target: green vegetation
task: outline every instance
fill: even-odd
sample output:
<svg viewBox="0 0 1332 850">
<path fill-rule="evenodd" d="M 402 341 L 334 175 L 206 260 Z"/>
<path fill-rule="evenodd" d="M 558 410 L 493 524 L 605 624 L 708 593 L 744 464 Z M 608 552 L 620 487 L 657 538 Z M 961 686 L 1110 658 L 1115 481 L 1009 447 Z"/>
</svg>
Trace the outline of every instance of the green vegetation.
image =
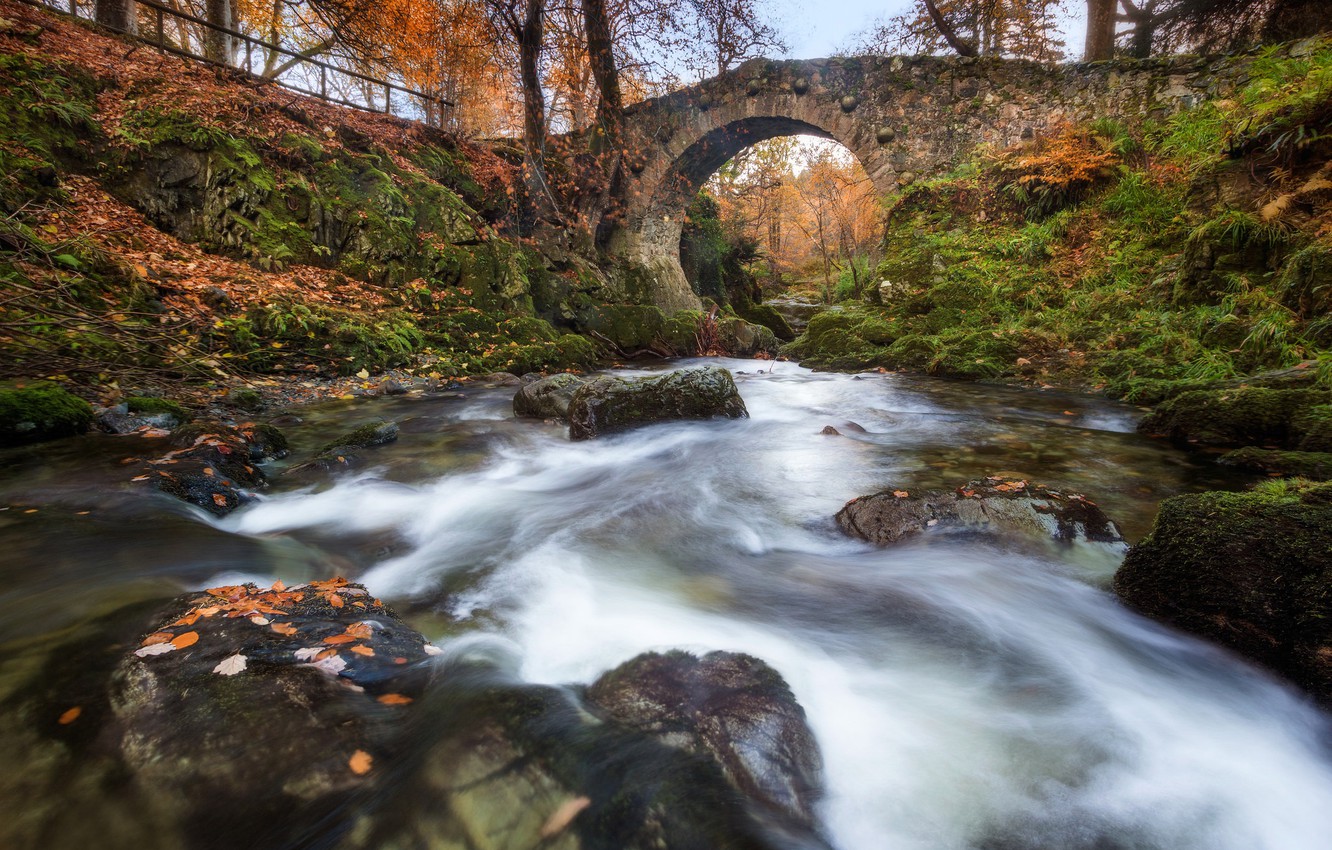
<svg viewBox="0 0 1332 850">
<path fill-rule="evenodd" d="M 162 398 L 141 396 L 132 396 L 124 399 L 130 413 L 146 415 L 167 414 L 173 416 L 180 424 L 190 421 L 193 417 L 189 410 L 182 405 L 174 401 Z"/>
<path fill-rule="evenodd" d="M 60 387 L 51 385 L 38 385 L 29 387 L 0 389 L 0 446 L 18 445 L 78 434 L 86 431 L 92 420 L 92 410 L 88 403 Z"/>
<path fill-rule="evenodd" d="M 1319 171 L 1332 156 L 1332 44 L 1325 42 L 1300 59 L 1265 53 L 1254 63 L 1252 79 L 1239 94 L 1131 130 L 1112 122 L 1067 128 L 1036 144 L 1002 153 L 979 152 L 949 175 L 910 186 L 890 210 L 883 260 L 873 278 L 889 284 L 841 312 L 820 317 L 784 352 L 823 369 L 900 368 L 969 378 L 1102 387 L 1109 395 L 1155 403 L 1181 391 L 1314 359 L 1332 360 L 1332 224 L 1326 207 L 1313 193 L 1328 188 Z"/>
</svg>

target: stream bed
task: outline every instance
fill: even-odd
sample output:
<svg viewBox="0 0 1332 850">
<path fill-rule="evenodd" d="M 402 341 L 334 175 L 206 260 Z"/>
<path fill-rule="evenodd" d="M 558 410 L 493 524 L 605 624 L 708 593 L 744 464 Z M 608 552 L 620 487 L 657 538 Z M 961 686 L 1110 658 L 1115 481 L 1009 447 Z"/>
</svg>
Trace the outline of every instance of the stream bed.
<svg viewBox="0 0 1332 850">
<path fill-rule="evenodd" d="M 122 460 L 152 453 L 152 439 L 95 435 L 0 453 L 0 700 L 32 687 L 62 634 L 117 607 L 219 584 L 314 581 L 340 575 L 364 584 L 440 647 L 483 645 L 529 683 L 583 683 L 648 650 L 740 651 L 765 659 L 790 683 L 823 752 L 826 792 L 818 813 L 829 843 L 842 850 L 1194 850 L 1322 850 L 1332 834 L 1332 767 L 1327 718 L 1292 690 L 1233 656 L 1137 617 L 1104 590 L 1121 554 L 1107 547 L 1036 546 L 943 532 L 879 550 L 841 535 L 831 517 L 851 498 L 885 489 L 950 488 L 1000 472 L 1083 493 L 1097 502 L 1133 542 L 1148 531 L 1159 500 L 1180 493 L 1242 486 L 1243 478 L 1133 432 L 1141 410 L 1089 398 L 892 375 L 817 374 L 785 362 L 712 360 L 733 370 L 750 419 L 661 424 L 610 437 L 570 444 L 564 426 L 511 416 L 512 388 L 330 404 L 294 411 L 292 458 L 270 467 L 274 482 L 261 501 L 220 519 L 127 484 Z M 397 420 L 401 438 L 338 474 L 279 474 L 337 434 L 376 417 Z M 57 799 L 31 799 L 8 747 L 0 749 L 4 809 L 50 812 L 53 819 L 96 818 Z M 76 830 L 51 828 L 40 846 L 65 847 Z M 638 376 L 693 363 L 685 360 L 616 372 Z"/>
</svg>

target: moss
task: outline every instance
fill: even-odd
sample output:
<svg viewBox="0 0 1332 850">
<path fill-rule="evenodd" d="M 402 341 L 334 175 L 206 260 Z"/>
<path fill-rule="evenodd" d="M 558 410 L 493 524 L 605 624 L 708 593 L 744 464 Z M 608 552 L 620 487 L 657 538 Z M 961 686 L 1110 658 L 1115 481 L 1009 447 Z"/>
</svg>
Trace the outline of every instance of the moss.
<svg viewBox="0 0 1332 850">
<path fill-rule="evenodd" d="M 1332 393 L 1317 390 L 1248 387 L 1222 390 L 1198 390 L 1183 393 L 1163 403 L 1139 424 L 1139 430 L 1198 445 L 1217 446 L 1274 445 L 1286 446 L 1295 434 L 1292 423 L 1302 412 L 1331 400 Z"/>
<path fill-rule="evenodd" d="M 697 353 L 698 334 L 703 317 L 701 311 L 679 311 L 666 318 L 660 334 L 661 341 L 678 356 L 691 356 Z"/>
<path fill-rule="evenodd" d="M 1293 435 L 1292 441 L 1301 452 L 1332 452 L 1332 405 L 1325 404 L 1305 408 L 1292 417 L 1291 424 Z"/>
<path fill-rule="evenodd" d="M 174 417 L 181 423 L 189 422 L 194 415 L 186 408 L 177 402 L 162 398 L 138 396 L 133 396 L 125 399 L 130 413 L 150 415 L 161 414 L 168 414 Z"/>
<path fill-rule="evenodd" d="M 241 387 L 233 389 L 227 393 L 226 403 L 248 412 L 255 412 L 261 410 L 265 405 L 262 394 L 252 388 Z"/>
<path fill-rule="evenodd" d="M 396 423 L 380 420 L 360 426 L 327 443 L 318 449 L 317 455 L 325 455 L 338 449 L 354 449 L 380 446 L 396 440 L 398 436 L 398 427 Z"/>
<path fill-rule="evenodd" d="M 1236 493 L 1206 493 L 1165 499 L 1149 536 L 1132 548 L 1114 579 L 1114 589 L 1123 600 L 1146 614 L 1229 647 L 1292 678 L 1326 703 L 1332 698 L 1332 589 L 1332 485 L 1283 485 L 1274 492 Z"/>
<path fill-rule="evenodd" d="M 885 347 L 894 342 L 899 335 L 895 326 L 887 319 L 886 314 L 873 308 L 829 310 L 812 317 L 803 334 L 781 349 L 783 355 L 799 359 L 801 364 L 814 368 L 855 370 L 883 364 L 888 358 Z"/>
<path fill-rule="evenodd" d="M 0 445 L 8 446 L 25 444 L 76 435 L 86 431 L 92 420 L 92 409 L 88 403 L 60 387 L 51 385 L 41 385 L 21 388 L 0 389 Z"/>
<path fill-rule="evenodd" d="M 666 317 L 658 307 L 638 305 L 600 305 L 584 311 L 580 317 L 582 329 L 591 334 L 603 338 L 623 352 L 630 353 L 650 348 L 665 330 Z"/>
<path fill-rule="evenodd" d="M 1332 453 L 1321 452 L 1288 451 L 1246 447 L 1225 454 L 1219 459 L 1221 463 L 1243 469 L 1259 472 L 1317 480 L 1332 480 Z"/>
</svg>

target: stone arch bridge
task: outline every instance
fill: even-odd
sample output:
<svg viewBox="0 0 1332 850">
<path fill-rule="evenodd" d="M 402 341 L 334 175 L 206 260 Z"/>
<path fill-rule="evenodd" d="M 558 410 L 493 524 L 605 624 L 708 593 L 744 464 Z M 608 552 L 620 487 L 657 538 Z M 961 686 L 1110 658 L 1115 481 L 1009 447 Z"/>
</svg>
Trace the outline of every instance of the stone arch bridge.
<svg viewBox="0 0 1332 850">
<path fill-rule="evenodd" d="M 754 60 L 700 84 L 626 109 L 626 207 L 602 229 L 605 247 L 621 268 L 647 284 L 648 300 L 669 311 L 699 306 L 679 263 L 679 245 L 685 209 L 711 173 L 747 146 L 778 136 L 809 135 L 836 140 L 854 153 L 884 197 L 917 179 L 944 171 L 980 142 L 1006 147 L 1058 123 L 1108 117 L 1130 122 L 1172 114 L 1210 98 L 1225 96 L 1242 82 L 1247 59 L 1188 57 L 1049 66 L 1016 60 L 945 57 L 866 57 L 791 61 Z"/>
</svg>

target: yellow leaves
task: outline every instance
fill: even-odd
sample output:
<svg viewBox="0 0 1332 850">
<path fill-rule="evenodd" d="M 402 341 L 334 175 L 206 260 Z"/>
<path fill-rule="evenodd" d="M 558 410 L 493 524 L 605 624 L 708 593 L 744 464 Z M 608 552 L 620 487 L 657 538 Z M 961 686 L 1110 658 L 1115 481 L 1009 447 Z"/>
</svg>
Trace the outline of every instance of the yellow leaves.
<svg viewBox="0 0 1332 850">
<path fill-rule="evenodd" d="M 83 708 L 79 706 L 75 706 L 66 710 L 58 717 L 57 722 L 60 725 L 70 725 L 81 716 Z"/>
<path fill-rule="evenodd" d="M 351 771 L 358 776 L 362 776 L 370 772 L 373 766 L 373 757 L 368 753 L 362 750 L 356 750 L 348 760 L 348 766 Z"/>
</svg>

